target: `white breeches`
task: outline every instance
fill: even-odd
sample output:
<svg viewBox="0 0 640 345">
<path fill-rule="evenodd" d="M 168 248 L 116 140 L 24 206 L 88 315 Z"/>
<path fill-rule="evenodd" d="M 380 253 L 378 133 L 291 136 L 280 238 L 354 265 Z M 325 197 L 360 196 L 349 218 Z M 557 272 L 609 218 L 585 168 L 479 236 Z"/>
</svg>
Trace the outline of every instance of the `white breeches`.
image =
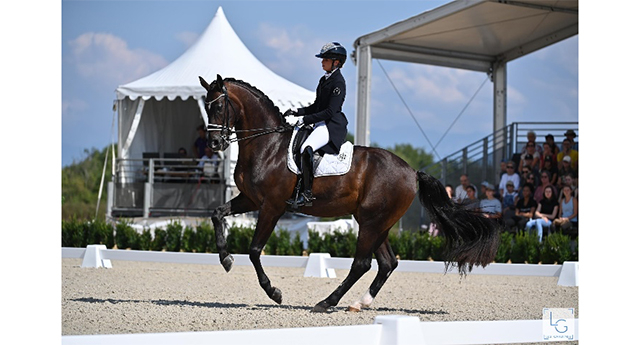
<svg viewBox="0 0 640 345">
<path fill-rule="evenodd" d="M 324 121 L 322 121 L 315 124 L 315 126 L 313 130 L 309 136 L 302 145 L 300 149 L 301 154 L 307 146 L 311 146 L 314 152 L 321 148 L 329 143 L 329 134 L 328 130 Z"/>
</svg>

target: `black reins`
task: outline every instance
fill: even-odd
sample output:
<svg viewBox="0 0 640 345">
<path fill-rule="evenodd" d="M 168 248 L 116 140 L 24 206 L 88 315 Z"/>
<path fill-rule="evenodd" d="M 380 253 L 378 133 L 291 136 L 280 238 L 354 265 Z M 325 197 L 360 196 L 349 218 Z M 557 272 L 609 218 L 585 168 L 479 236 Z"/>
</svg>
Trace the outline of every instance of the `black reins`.
<svg viewBox="0 0 640 345">
<path fill-rule="evenodd" d="M 268 127 L 251 129 L 241 130 L 235 130 L 230 127 L 230 119 L 231 117 L 229 109 L 230 107 L 233 111 L 234 116 L 236 116 L 236 110 L 229 98 L 226 86 L 222 85 L 222 94 L 210 102 L 205 102 L 206 107 L 218 101 L 221 97 L 224 101 L 223 111 L 224 121 L 224 125 L 212 124 L 207 124 L 207 132 L 220 131 L 222 140 L 223 140 L 229 144 L 249 139 L 268 134 L 279 132 L 283 132 L 291 127 L 288 123 L 275 127 Z M 231 135 L 239 133 L 246 133 L 248 132 L 260 132 L 255 134 L 240 138 L 231 138 Z"/>
</svg>

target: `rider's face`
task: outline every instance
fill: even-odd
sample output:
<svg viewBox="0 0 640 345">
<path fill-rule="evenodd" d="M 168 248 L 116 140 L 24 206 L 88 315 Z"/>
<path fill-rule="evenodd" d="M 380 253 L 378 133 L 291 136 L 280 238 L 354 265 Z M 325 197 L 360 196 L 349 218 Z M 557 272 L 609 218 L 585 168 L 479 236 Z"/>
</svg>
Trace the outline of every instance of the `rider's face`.
<svg viewBox="0 0 640 345">
<path fill-rule="evenodd" d="M 334 60 L 326 58 L 323 58 L 322 61 L 322 67 L 324 71 L 328 72 L 332 71 L 333 67 L 333 64 Z"/>
</svg>

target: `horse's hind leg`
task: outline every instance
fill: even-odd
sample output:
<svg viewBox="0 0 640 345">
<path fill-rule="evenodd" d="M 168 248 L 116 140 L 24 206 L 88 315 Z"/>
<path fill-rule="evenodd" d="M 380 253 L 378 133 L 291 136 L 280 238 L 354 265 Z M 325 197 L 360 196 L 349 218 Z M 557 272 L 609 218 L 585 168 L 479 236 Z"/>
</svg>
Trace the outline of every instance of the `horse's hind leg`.
<svg viewBox="0 0 640 345">
<path fill-rule="evenodd" d="M 335 307 L 347 291 L 370 269 L 373 251 L 373 248 L 377 248 L 386 237 L 382 238 L 378 233 L 366 227 L 361 227 L 359 232 L 355 257 L 350 270 L 346 278 L 332 294 L 324 300 L 320 302 L 313 308 L 312 312 L 327 312 L 330 308 Z"/>
<path fill-rule="evenodd" d="M 224 230 L 222 222 L 224 217 L 233 214 L 239 214 L 257 210 L 255 204 L 242 193 L 241 193 L 228 202 L 216 208 L 211 218 L 213 224 L 216 237 L 216 243 L 218 250 L 220 262 L 228 273 L 231 269 L 233 264 L 233 257 L 228 253 L 226 240 L 224 234 Z"/>
<path fill-rule="evenodd" d="M 356 301 L 349 306 L 348 311 L 359 311 L 363 308 L 367 308 L 372 304 L 374 299 L 393 271 L 398 266 L 398 261 L 395 256 L 389 243 L 388 238 L 386 238 L 384 242 L 375 253 L 379 268 L 378 273 L 367 292 L 362 296 L 360 300 Z"/>
</svg>

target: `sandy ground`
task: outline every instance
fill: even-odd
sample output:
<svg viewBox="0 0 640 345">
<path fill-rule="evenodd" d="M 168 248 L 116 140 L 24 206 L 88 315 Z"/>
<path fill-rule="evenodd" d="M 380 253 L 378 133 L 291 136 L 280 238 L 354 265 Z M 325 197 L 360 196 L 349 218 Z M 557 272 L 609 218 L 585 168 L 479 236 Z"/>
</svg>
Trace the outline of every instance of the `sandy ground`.
<svg viewBox="0 0 640 345">
<path fill-rule="evenodd" d="M 574 307 L 578 318 L 578 288 L 557 286 L 557 278 L 472 275 L 462 279 L 456 273 L 434 274 L 394 272 L 370 308 L 358 313 L 345 312 L 348 305 L 364 294 L 375 275 L 374 271 L 368 272 L 345 296 L 333 312 L 326 314 L 310 313 L 311 308 L 335 289 L 347 274 L 347 270 L 336 270 L 337 278 L 303 278 L 303 268 L 265 268 L 273 284 L 283 292 L 283 305 L 277 305 L 269 299 L 259 286 L 253 267 L 235 266 L 229 274 L 220 266 L 112 261 L 113 268 L 80 268 L 81 259 L 62 259 L 62 286 L 61 315 L 62 335 L 139 333 L 307 327 L 372 324 L 376 315 L 394 314 L 417 316 L 423 321 L 540 319 L 544 308 Z"/>
</svg>

